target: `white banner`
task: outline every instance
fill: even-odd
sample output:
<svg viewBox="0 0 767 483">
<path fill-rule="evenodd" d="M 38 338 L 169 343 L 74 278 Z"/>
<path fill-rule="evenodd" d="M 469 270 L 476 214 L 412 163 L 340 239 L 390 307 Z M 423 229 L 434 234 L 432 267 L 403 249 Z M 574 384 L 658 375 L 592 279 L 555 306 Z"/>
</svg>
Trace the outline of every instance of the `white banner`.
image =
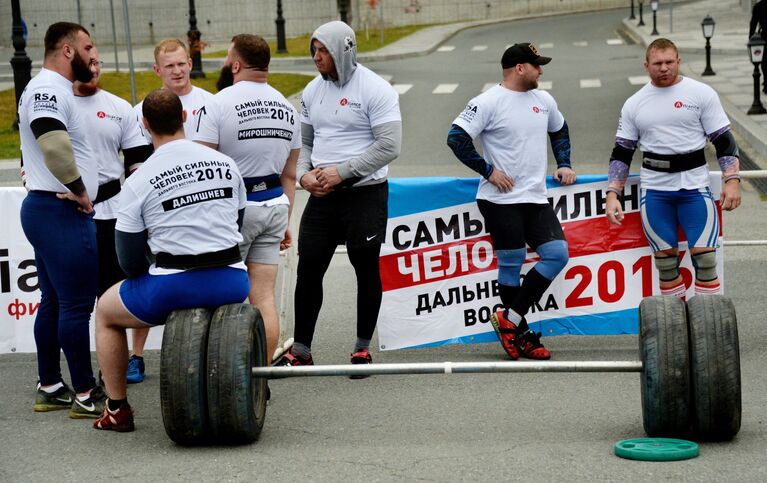
<svg viewBox="0 0 767 483">
<path fill-rule="evenodd" d="M 0 188 L 0 264 L 0 353 L 19 352 L 36 352 L 34 337 L 34 322 L 40 299 L 40 294 L 34 252 L 27 240 L 21 227 L 19 214 L 26 192 L 23 188 Z M 162 328 L 152 328 L 145 349 L 159 349 L 161 345 Z M 94 328 L 95 311 L 90 323 L 91 347 L 95 351 Z"/>
<path fill-rule="evenodd" d="M 381 253 L 381 268 L 384 293 L 378 324 L 380 349 L 385 350 L 462 343 L 490 342 L 498 340 L 489 321 L 491 313 L 502 308 L 497 287 L 497 265 L 491 241 L 474 199 L 478 180 L 437 178 L 427 178 L 415 183 L 390 180 L 390 213 L 386 241 Z M 642 231 L 639 210 L 638 177 L 631 177 L 626 187 L 625 219 L 620 227 L 610 225 L 604 214 L 605 176 L 581 176 L 576 185 L 561 187 L 549 181 L 549 196 L 568 240 L 570 261 L 527 316 L 530 327 L 547 335 L 576 334 L 584 335 L 636 333 L 638 328 L 638 305 L 644 297 L 659 293 L 658 278 L 651 251 Z M 694 296 L 693 269 L 685 238 L 680 231 L 681 272 L 688 289 L 687 298 Z M 529 250 L 521 273 L 526 273 L 537 260 L 537 254 Z M 719 277 L 723 277 L 723 255 L 720 247 L 717 252 Z M 712 191 L 719 197 L 720 183 L 718 177 L 712 181 Z"/>
</svg>

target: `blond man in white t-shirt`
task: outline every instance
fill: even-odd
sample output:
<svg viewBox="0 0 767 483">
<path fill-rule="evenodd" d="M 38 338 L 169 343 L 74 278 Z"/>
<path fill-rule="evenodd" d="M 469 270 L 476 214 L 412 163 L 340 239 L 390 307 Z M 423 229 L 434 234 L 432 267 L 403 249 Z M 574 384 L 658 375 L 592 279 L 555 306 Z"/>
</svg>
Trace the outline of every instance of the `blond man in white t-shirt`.
<svg viewBox="0 0 767 483">
<path fill-rule="evenodd" d="M 571 168 L 569 129 L 551 94 L 537 89 L 543 65 L 548 64 L 552 58 L 542 56 L 531 43 L 519 43 L 507 48 L 502 57 L 503 79 L 501 83 L 474 98 L 454 121 L 448 136 L 448 144 L 459 160 L 482 176 L 477 195 L 477 203 L 493 242 L 499 266 L 498 278 L 501 301 L 505 308 L 492 315 L 491 321 L 504 350 L 513 361 L 521 357 L 541 360 L 550 359 L 550 353 L 540 342 L 540 333 L 529 329 L 525 316 L 532 305 L 537 302 L 568 261 L 568 249 L 563 231 L 546 197 L 547 141 L 549 137 L 557 163 L 554 179 L 564 185 L 574 183 L 577 177 Z M 527 244 L 539 254 L 541 260 L 520 280 L 520 271 L 525 259 Z M 484 158 L 475 150 L 473 139 L 478 137 L 484 148 Z"/>
<path fill-rule="evenodd" d="M 192 62 L 187 46 L 180 39 L 164 39 L 157 44 L 154 50 L 155 62 L 153 66 L 154 71 L 162 80 L 162 89 L 171 91 L 177 95 L 181 101 L 185 115 L 184 124 L 184 133 L 186 137 L 191 139 L 197 125 L 199 110 L 214 96 L 207 91 L 192 85 L 190 77 Z M 148 328 L 133 329 L 132 341 L 133 345 L 127 375 L 129 383 L 137 383 L 143 381 L 145 373 L 144 369 L 143 350 L 149 332 Z M 138 122 L 143 118 L 142 108 L 143 100 L 134 107 Z M 151 133 L 147 130 L 143 130 L 144 134 L 148 142 L 152 142 Z"/>
<path fill-rule="evenodd" d="M 620 225 L 623 218 L 620 196 L 629 173 L 629 167 L 636 147 L 642 150 L 640 203 L 643 228 L 654 254 L 655 265 L 659 270 L 661 294 L 685 298 L 686 287 L 679 271 L 678 230 L 681 226 L 687 238 L 696 274 L 695 294 L 715 294 L 720 292 L 720 283 L 717 275 L 715 251 L 718 243 L 719 225 L 716 203 L 709 187 L 709 173 L 703 149 L 709 140 L 714 144 L 723 176 L 721 208 L 728 211 L 736 209 L 741 202 L 738 149 L 728 119 L 714 90 L 705 84 L 679 75 L 680 60 L 676 46 L 669 39 L 661 38 L 647 46 L 645 66 L 651 81 L 627 100 L 622 109 L 609 168 L 609 184 L 606 200 L 606 215 L 611 223 Z"/>
</svg>

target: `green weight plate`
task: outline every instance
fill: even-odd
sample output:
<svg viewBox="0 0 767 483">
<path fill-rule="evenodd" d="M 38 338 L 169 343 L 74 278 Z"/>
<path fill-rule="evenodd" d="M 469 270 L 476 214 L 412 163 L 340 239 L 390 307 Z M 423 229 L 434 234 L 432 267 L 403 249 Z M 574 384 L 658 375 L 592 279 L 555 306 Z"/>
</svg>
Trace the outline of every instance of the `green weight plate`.
<svg viewBox="0 0 767 483">
<path fill-rule="evenodd" d="M 678 439 L 664 438 L 638 438 L 619 441 L 615 444 L 614 449 L 616 455 L 623 458 L 644 461 L 675 461 L 689 459 L 699 456 L 699 447 L 697 443 L 690 441 Z"/>
</svg>

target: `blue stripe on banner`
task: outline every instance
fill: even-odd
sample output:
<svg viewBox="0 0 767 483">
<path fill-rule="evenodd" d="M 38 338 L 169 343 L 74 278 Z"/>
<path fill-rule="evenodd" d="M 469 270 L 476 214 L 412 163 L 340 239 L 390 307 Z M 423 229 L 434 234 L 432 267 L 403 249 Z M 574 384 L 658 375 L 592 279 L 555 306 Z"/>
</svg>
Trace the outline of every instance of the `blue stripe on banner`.
<svg viewBox="0 0 767 483">
<path fill-rule="evenodd" d="M 421 178 L 389 178 L 389 217 L 392 218 L 474 202 L 480 178 L 426 177 Z M 607 175 L 583 175 L 578 177 L 576 184 L 598 182 L 607 180 Z M 547 188 L 561 186 L 550 176 L 546 180 Z M 418 192 L 418 199 L 414 200 L 411 196 L 414 190 Z"/>
<path fill-rule="evenodd" d="M 542 332 L 543 336 L 572 335 L 611 335 L 638 334 L 638 308 L 600 314 L 565 317 L 530 323 L 530 329 Z M 498 342 L 495 332 L 491 331 L 470 336 L 448 339 L 411 347 L 411 349 L 443 346 L 451 344 L 468 344 Z"/>
</svg>

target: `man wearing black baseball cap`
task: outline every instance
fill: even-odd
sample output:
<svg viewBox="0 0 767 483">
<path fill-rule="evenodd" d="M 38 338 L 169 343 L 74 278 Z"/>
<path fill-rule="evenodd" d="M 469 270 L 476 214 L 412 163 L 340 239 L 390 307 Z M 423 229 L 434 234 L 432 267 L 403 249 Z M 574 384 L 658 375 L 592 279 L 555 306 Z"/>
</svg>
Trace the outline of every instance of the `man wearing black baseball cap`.
<svg viewBox="0 0 767 483">
<path fill-rule="evenodd" d="M 518 64 L 530 63 L 536 65 L 547 65 L 552 59 L 548 57 L 541 56 L 536 47 L 530 43 L 517 43 L 506 49 L 502 57 L 501 63 L 504 70 L 513 67 Z"/>
<path fill-rule="evenodd" d="M 450 130 L 447 143 L 459 160 L 482 176 L 477 193 L 477 203 L 492 239 L 498 262 L 498 279 L 500 296 L 504 309 L 492 315 L 491 321 L 503 348 L 510 358 L 550 359 L 550 353 L 540 342 L 540 333 L 529 329 L 525 316 L 532 305 L 538 301 L 568 261 L 568 248 L 563 231 L 546 195 L 547 152 L 546 139 L 548 133 L 557 165 L 554 180 L 566 186 L 575 182 L 576 176 L 570 165 L 570 144 L 568 126 L 550 93 L 537 89 L 542 70 L 541 66 L 549 63 L 552 58 L 542 56 L 531 43 L 519 43 L 507 48 L 502 57 L 503 81 L 473 99 L 455 120 Z M 520 276 L 526 257 L 526 244 L 535 250 L 540 258 L 527 272 L 521 283 Z M 480 136 L 484 150 L 484 159 L 475 149 L 473 139 Z"/>
</svg>

